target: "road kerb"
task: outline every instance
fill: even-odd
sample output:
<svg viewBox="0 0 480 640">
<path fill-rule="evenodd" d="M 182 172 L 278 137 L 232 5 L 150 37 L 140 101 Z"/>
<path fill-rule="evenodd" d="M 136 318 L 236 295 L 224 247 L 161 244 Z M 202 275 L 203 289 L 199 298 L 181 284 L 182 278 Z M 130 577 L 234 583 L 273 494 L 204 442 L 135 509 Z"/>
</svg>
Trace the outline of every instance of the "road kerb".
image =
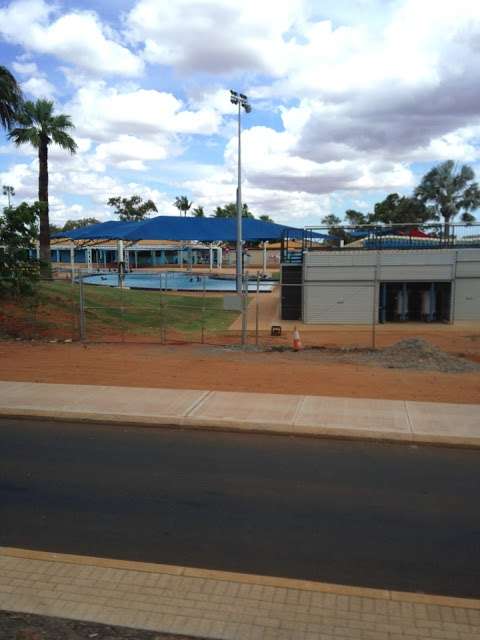
<svg viewBox="0 0 480 640">
<path fill-rule="evenodd" d="M 375 599 L 463 608 L 476 610 L 480 610 L 480 599 L 462 598 L 431 594 L 417 593 L 348 585 L 343 585 L 290 578 L 241 573 L 199 568 L 96 557 L 8 547 L 0 547 L 0 556 L 87 566 L 107 568 L 147 573 L 164 574 L 189 578 L 205 578 L 218 581 L 234 582 L 252 585 L 293 589 L 301 591 L 327 593 L 370 598 Z"/>
<path fill-rule="evenodd" d="M 330 427 L 305 427 L 282 425 L 271 423 L 249 423 L 229 421 L 197 419 L 190 417 L 178 417 L 155 415 L 130 415 L 58 410 L 52 409 L 47 410 L 37 409 L 0 407 L 0 418 L 21 419 L 35 418 L 46 420 L 112 425 L 149 428 L 179 428 L 200 431 L 220 431 L 225 432 L 267 434 L 269 435 L 306 437 L 352 441 L 381 442 L 397 444 L 411 444 L 474 449 L 480 449 L 480 438 L 429 434 L 407 434 L 395 432 L 386 432 Z"/>
</svg>

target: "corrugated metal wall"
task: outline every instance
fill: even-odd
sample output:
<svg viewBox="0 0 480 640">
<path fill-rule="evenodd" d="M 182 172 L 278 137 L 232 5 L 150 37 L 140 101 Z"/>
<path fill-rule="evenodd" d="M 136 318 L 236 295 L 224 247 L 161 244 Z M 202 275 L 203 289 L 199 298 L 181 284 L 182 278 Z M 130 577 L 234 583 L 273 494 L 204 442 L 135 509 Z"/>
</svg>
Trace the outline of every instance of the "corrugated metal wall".
<svg viewBox="0 0 480 640">
<path fill-rule="evenodd" d="M 374 289 L 373 283 L 347 283 L 338 282 L 334 283 L 304 283 L 304 321 L 312 324 L 319 323 L 368 324 L 372 322 L 373 293 Z"/>
<path fill-rule="evenodd" d="M 480 278 L 474 279 L 457 279 L 455 289 L 455 300 L 454 321 L 480 321 Z"/>
<path fill-rule="evenodd" d="M 305 323 L 371 323 L 373 310 L 373 282 L 456 282 L 452 292 L 454 296 L 453 313 L 454 320 L 480 320 L 480 250 L 474 249 L 449 250 L 354 252 L 313 252 L 305 254 L 303 317 Z"/>
</svg>

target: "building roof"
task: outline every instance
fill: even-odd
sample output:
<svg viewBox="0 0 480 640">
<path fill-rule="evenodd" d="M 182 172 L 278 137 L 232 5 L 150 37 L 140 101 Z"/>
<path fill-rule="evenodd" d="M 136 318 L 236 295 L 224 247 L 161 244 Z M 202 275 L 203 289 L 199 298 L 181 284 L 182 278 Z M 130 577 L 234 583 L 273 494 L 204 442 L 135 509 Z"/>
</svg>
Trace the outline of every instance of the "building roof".
<svg viewBox="0 0 480 640">
<path fill-rule="evenodd" d="M 159 216 L 139 222 L 128 222 L 110 221 L 93 225 L 68 232 L 60 232 L 52 237 L 57 238 L 63 237 L 75 240 L 123 240 L 130 241 L 149 240 L 194 241 L 212 242 L 221 241 L 236 241 L 236 218 L 190 218 L 178 216 Z M 249 218 L 243 218 L 243 241 L 279 240 L 286 231 L 291 238 L 303 238 L 303 229 L 291 227 Z M 313 234 L 318 238 L 329 238 L 330 236 L 323 234 Z"/>
</svg>

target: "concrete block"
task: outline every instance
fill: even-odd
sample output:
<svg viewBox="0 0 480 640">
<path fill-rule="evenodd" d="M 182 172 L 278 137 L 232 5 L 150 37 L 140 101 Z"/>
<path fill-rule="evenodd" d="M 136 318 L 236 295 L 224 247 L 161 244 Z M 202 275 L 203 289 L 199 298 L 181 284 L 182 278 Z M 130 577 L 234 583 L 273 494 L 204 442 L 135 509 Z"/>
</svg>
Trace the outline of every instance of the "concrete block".
<svg viewBox="0 0 480 640">
<path fill-rule="evenodd" d="M 190 413 L 186 422 L 198 425 L 228 427 L 238 427 L 242 429 L 282 430 L 291 431 L 296 413 L 301 400 L 301 396 L 289 396 L 277 394 L 265 394 L 218 392 L 213 392 Z"/>
<path fill-rule="evenodd" d="M 400 401 L 323 397 L 306 396 L 302 403 L 295 420 L 295 433 L 333 433 L 347 436 L 364 434 L 379 438 L 386 434 L 395 439 L 411 439 L 411 431 L 404 403 Z"/>
<path fill-rule="evenodd" d="M 426 438 L 431 442 L 448 443 L 462 442 L 466 444 L 480 444 L 480 405 L 463 405 L 443 403 L 431 403 L 413 402 L 407 401 L 406 406 L 415 439 L 420 441 Z"/>
</svg>

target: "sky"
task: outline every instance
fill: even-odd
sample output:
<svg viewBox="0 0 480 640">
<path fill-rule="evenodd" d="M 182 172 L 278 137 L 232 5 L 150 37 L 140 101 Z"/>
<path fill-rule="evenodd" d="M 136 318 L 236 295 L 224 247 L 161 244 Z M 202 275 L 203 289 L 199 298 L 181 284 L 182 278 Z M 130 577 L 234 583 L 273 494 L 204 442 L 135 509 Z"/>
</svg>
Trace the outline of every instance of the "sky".
<svg viewBox="0 0 480 640">
<path fill-rule="evenodd" d="M 55 224 L 86 216 L 106 220 L 114 217 L 107 198 L 137 194 L 154 200 L 160 214 L 179 214 L 172 204 L 177 195 L 184 195 L 211 214 L 216 207 L 235 200 L 237 161 L 236 108 L 229 100 L 229 88 L 248 94 L 253 112 L 242 115 L 243 198 L 255 215 L 268 214 L 277 222 L 299 226 L 319 224 L 331 212 L 341 218 L 349 207 L 366 212 L 391 192 L 409 195 L 429 168 L 449 158 L 480 170 L 480 4 L 477 0 L 319 0 L 14 0 L 0 3 L 0 62 L 15 74 L 27 99 L 54 99 L 56 112 L 71 115 L 78 152 L 73 156 L 55 147 L 50 148 L 50 218 Z M 38 164 L 34 148 L 16 148 L 0 132 L 0 182 L 16 188 L 15 202 L 36 199 Z"/>
</svg>

